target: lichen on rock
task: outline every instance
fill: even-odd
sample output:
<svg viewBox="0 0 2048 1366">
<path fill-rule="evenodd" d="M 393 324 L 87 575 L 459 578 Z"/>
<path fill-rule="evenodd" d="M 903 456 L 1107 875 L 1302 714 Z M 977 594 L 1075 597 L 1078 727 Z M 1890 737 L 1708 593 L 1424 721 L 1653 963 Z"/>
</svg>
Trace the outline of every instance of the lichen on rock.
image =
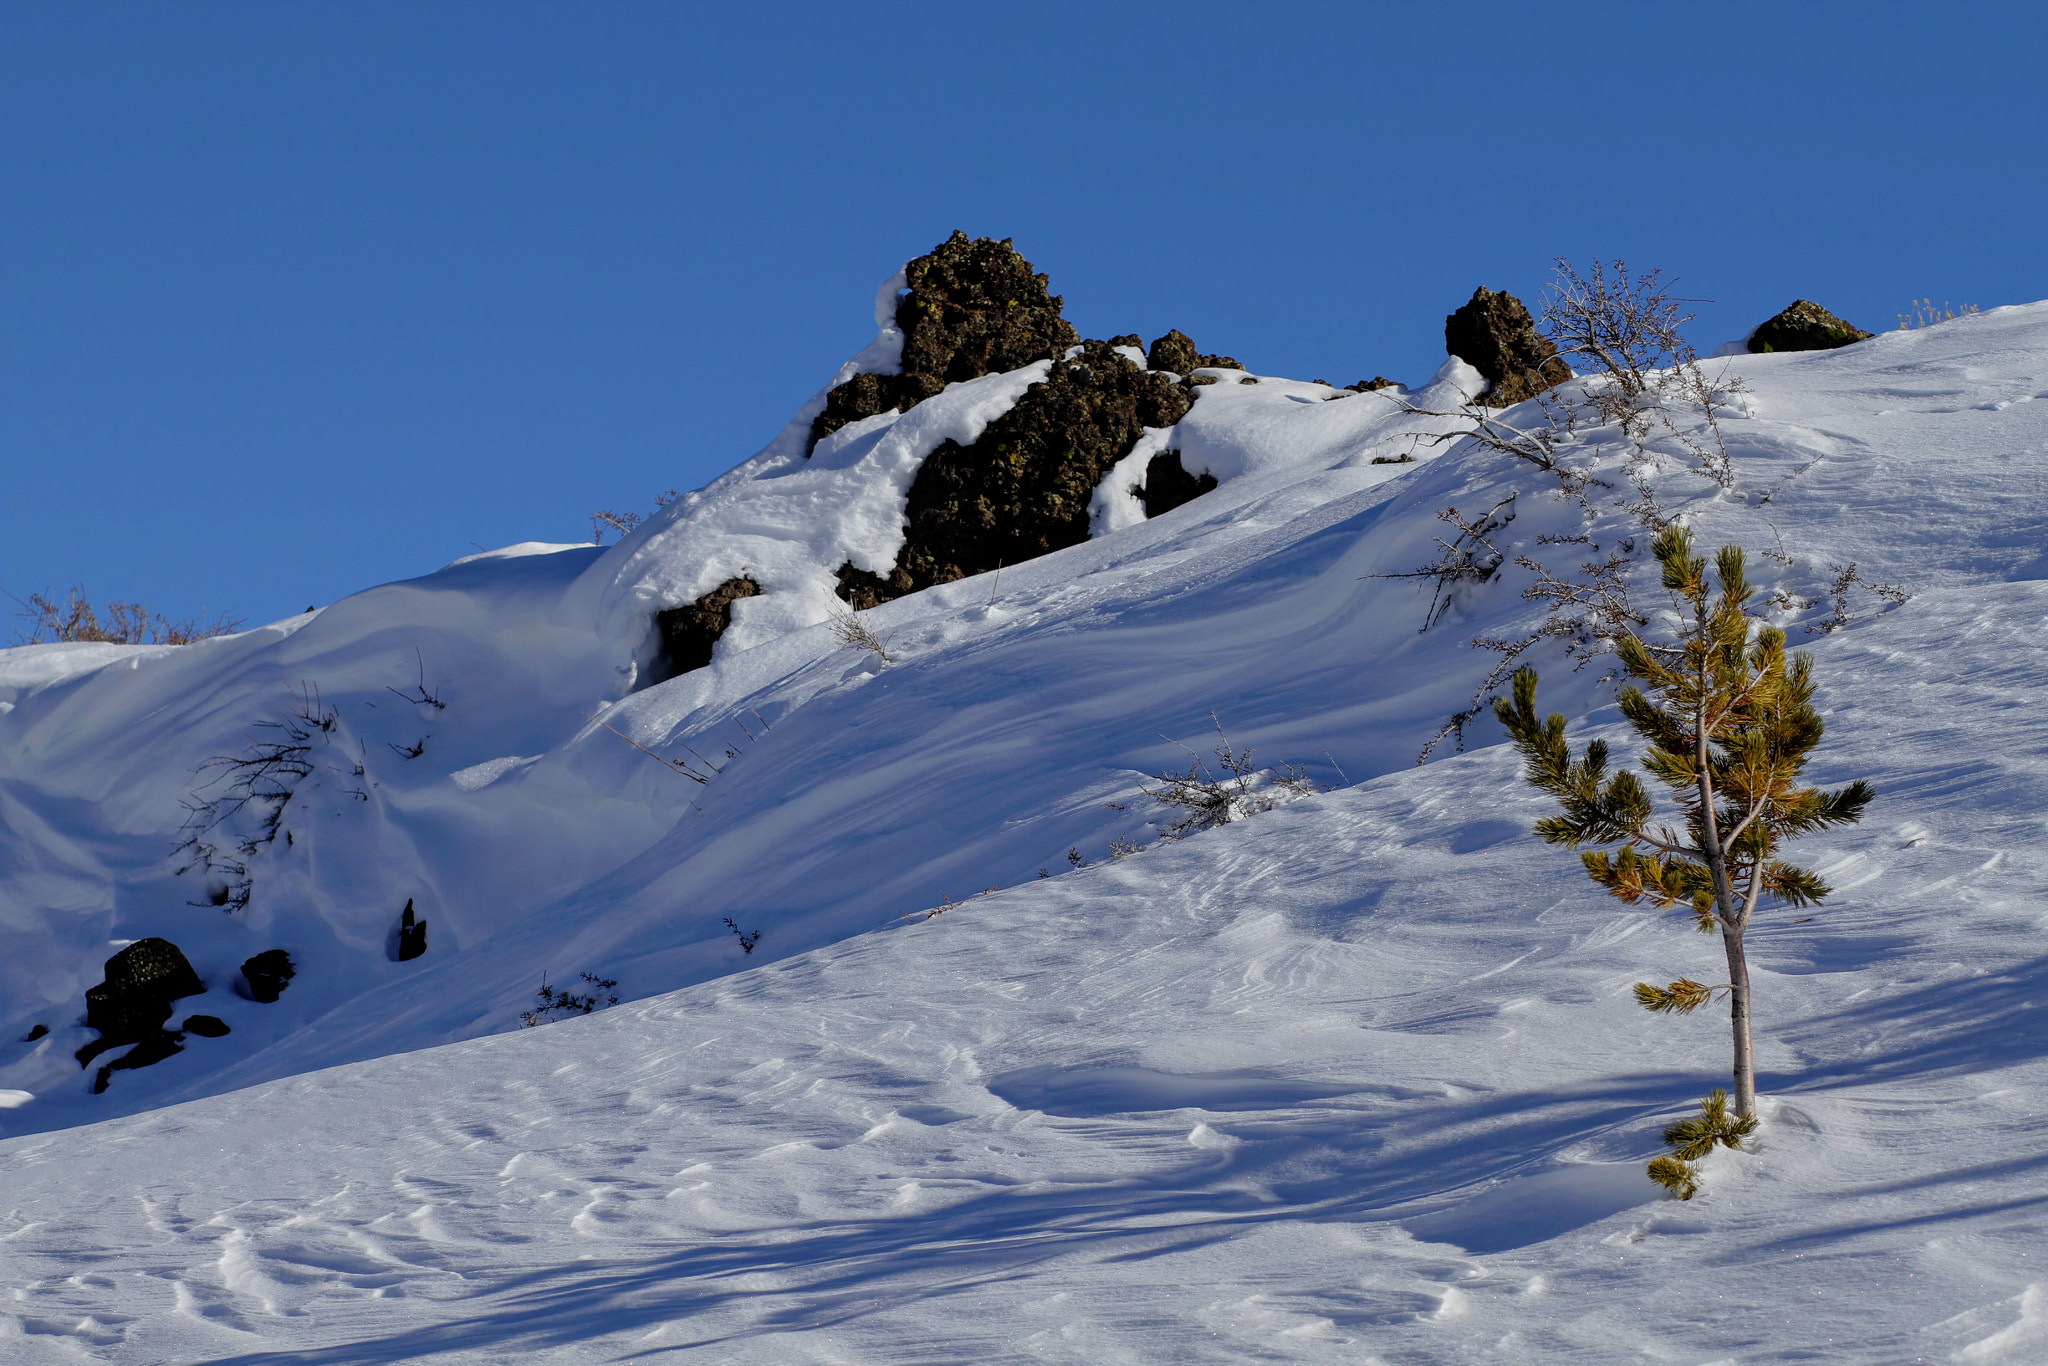
<svg viewBox="0 0 2048 1366">
<path fill-rule="evenodd" d="M 1752 354 L 1835 349 L 1869 338 L 1873 334 L 1853 326 L 1817 303 L 1802 299 L 1796 301 L 1757 328 L 1748 339 L 1747 348 Z"/>
<path fill-rule="evenodd" d="M 1139 368 L 1107 342 L 1089 341 L 1074 359 L 1055 362 L 1045 380 L 1031 386 L 1010 411 L 995 419 L 972 446 L 946 441 L 924 461 L 907 494 L 905 544 L 887 577 L 846 565 L 838 571 L 841 596 L 857 609 L 1078 544 L 1088 539 L 1090 498 L 1109 469 L 1127 454 L 1146 428 L 1171 428 L 1193 405 L 1192 389 L 1163 372 Z"/>
<path fill-rule="evenodd" d="M 1506 407 L 1527 400 L 1570 378 L 1572 373 L 1551 342 L 1539 334 L 1527 308 L 1513 295 L 1480 287 L 1466 304 L 1446 317 L 1445 337 L 1447 353 L 1466 361 L 1490 381 L 1484 400 L 1490 407 Z"/>
<path fill-rule="evenodd" d="M 906 290 L 897 303 L 896 324 L 904 337 L 898 375 L 857 374 L 828 392 L 825 409 L 812 421 L 811 444 L 846 425 L 883 412 L 906 409 L 941 391 L 947 384 L 1011 370 L 1059 355 L 1079 341 L 1076 331 L 1062 318 L 1063 298 L 1049 293 L 1047 276 L 1036 272 L 1007 239 L 970 239 L 957 229 L 944 244 L 905 265 Z"/>
<path fill-rule="evenodd" d="M 1173 329 L 1153 342 L 1147 352 L 1147 362 L 1150 369 L 1171 372 L 1185 377 L 1198 368 L 1214 368 L 1245 369 L 1239 362 L 1229 356 L 1200 353 L 1191 338 L 1177 329 Z"/>
</svg>

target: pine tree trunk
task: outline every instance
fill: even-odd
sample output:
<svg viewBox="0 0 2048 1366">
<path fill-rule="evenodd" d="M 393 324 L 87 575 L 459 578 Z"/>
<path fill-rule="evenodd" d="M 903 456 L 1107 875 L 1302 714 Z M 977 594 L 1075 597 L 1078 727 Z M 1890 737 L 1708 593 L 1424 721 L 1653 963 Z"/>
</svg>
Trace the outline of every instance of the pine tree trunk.
<svg viewBox="0 0 2048 1366">
<path fill-rule="evenodd" d="M 1750 987 L 1741 930 L 1724 926 L 1723 935 L 1729 970 L 1730 998 L 1734 1061 L 1733 1078 L 1737 1114 L 1741 1117 L 1753 1116 L 1756 1108 L 1756 1086 L 1751 1017 Z"/>
</svg>

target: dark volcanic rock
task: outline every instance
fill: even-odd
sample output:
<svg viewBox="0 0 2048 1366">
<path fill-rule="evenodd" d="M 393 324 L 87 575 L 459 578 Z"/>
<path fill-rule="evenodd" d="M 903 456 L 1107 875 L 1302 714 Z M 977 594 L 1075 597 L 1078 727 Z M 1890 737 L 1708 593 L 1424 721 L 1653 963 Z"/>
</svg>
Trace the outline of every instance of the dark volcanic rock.
<svg viewBox="0 0 2048 1366">
<path fill-rule="evenodd" d="M 275 1003 L 295 975 L 295 968 L 288 954 L 283 949 L 270 949 L 253 956 L 242 964 L 241 972 L 247 984 L 250 997 L 260 1003 Z"/>
<path fill-rule="evenodd" d="M 1218 480 L 1206 471 L 1199 477 L 1188 474 L 1177 451 L 1168 451 L 1155 456 L 1148 463 L 1145 483 L 1138 492 L 1147 518 L 1156 517 L 1216 488 Z"/>
<path fill-rule="evenodd" d="M 397 932 L 396 961 L 406 961 L 423 956 L 427 949 L 427 936 L 428 922 L 423 919 L 416 919 L 413 899 L 409 898 L 403 910 Z"/>
<path fill-rule="evenodd" d="M 162 1032 L 176 998 L 202 993 L 206 989 L 176 944 L 153 936 L 130 944 L 105 962 L 105 981 L 87 990 L 87 1025 L 99 1031 L 101 1037 L 77 1051 L 82 1066 L 100 1053 L 121 1044 L 142 1041 Z"/>
<path fill-rule="evenodd" d="M 838 581 L 838 596 L 855 611 L 863 611 L 915 590 L 915 586 L 906 571 L 898 568 L 885 577 L 854 567 L 850 562 L 840 566 L 836 573 Z"/>
<path fill-rule="evenodd" d="M 187 1017 L 180 1027 L 180 1031 L 205 1037 L 224 1037 L 231 1032 L 230 1027 L 216 1016 L 196 1014 Z"/>
<path fill-rule="evenodd" d="M 1147 354 L 1149 369 L 1167 371 L 1185 376 L 1201 364 L 1201 357 L 1191 338 L 1175 328 L 1152 342 Z"/>
<path fill-rule="evenodd" d="M 659 647 L 650 682 L 658 682 L 708 665 L 713 657 L 715 644 L 729 626 L 733 602 L 760 594 L 760 587 L 751 577 L 736 577 L 727 580 L 689 605 L 667 609 L 656 614 Z"/>
<path fill-rule="evenodd" d="M 841 580 L 869 596 L 892 597 L 1027 560 L 1087 540 L 1090 497 L 1109 467 L 1126 454 L 1146 427 L 1163 428 L 1177 423 L 1193 403 L 1191 391 L 1160 372 L 1140 369 L 1102 342 L 1089 342 L 1074 360 L 1055 364 L 1046 380 L 1030 387 L 1011 410 L 990 423 L 979 440 L 967 448 L 949 440 L 925 460 L 908 493 L 906 543 L 889 579 L 842 569 Z"/>
<path fill-rule="evenodd" d="M 1375 376 L 1371 381 L 1360 381 L 1343 387 L 1348 391 L 1361 393 L 1375 391 L 1388 388 L 1397 387 L 1396 383 L 1382 376 Z"/>
<path fill-rule="evenodd" d="M 1491 384 L 1484 398 L 1488 406 L 1503 407 L 1522 402 L 1570 378 L 1570 370 L 1549 341 L 1538 334 L 1526 306 L 1509 293 L 1491 291 L 1481 287 L 1468 303 L 1447 317 L 1445 335 L 1448 354 L 1459 357 L 1479 371 Z"/>
<path fill-rule="evenodd" d="M 27 1042 L 35 1042 L 47 1036 L 50 1032 L 48 1025 L 44 1023 L 35 1024 L 22 1041 Z"/>
<path fill-rule="evenodd" d="M 1747 348 L 1750 353 L 1764 353 L 1836 349 L 1870 337 L 1872 333 L 1856 328 L 1816 303 L 1802 299 L 1796 301 L 1756 329 L 1749 338 Z"/>
<path fill-rule="evenodd" d="M 1243 370 L 1243 366 L 1233 358 L 1221 355 L 1199 353 L 1191 338 L 1176 329 L 1153 341 L 1147 353 L 1147 362 L 1150 369 L 1168 371 L 1185 377 L 1197 368 L 1226 368 Z"/>
<path fill-rule="evenodd" d="M 1062 353 L 1079 339 L 1061 315 L 1063 300 L 1049 293 L 1046 276 L 1035 272 L 1008 239 L 969 239 L 957 229 L 945 243 L 905 266 L 907 290 L 898 301 L 895 322 L 904 335 L 900 375 L 857 375 L 830 391 L 825 409 L 812 423 L 811 444 L 850 423 L 881 412 L 912 406 L 954 382 L 1009 371 Z"/>
</svg>

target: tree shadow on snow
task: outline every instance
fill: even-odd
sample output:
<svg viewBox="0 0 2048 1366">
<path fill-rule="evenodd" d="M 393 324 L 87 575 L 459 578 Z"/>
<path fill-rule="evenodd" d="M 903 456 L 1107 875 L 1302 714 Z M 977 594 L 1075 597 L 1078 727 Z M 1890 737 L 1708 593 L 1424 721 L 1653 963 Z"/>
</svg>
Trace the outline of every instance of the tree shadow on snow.
<svg viewBox="0 0 2048 1366">
<path fill-rule="evenodd" d="M 1469 1252 L 1492 1252 L 1539 1242 L 1657 1197 L 1641 1170 L 1645 1113 L 1678 1104 L 1696 1093 L 1698 1078 L 1686 1073 L 1606 1079 L 1574 1094 L 1484 1093 L 1422 1103 L 1364 1092 L 1265 1111 L 1141 1110 L 1116 1128 L 1127 1141 L 1175 1142 L 1203 1115 L 1214 1115 L 1238 1144 L 1225 1152 L 1190 1148 L 1186 1162 L 1153 1176 L 1082 1183 L 1068 1177 L 983 1192 L 944 1208 L 899 1216 L 793 1225 L 709 1238 L 658 1256 L 569 1262 L 504 1276 L 471 1297 L 473 1314 L 377 1339 L 216 1358 L 216 1366 L 334 1366 L 419 1360 L 450 1352 L 531 1351 L 602 1337 L 618 1340 L 620 1361 L 782 1333 L 821 1330 L 965 1291 L 1020 1280 L 1048 1261 L 1127 1262 L 1185 1253 L 1281 1223 L 1402 1224 L 1424 1241 L 1459 1243 Z M 628 1336 L 735 1306 L 745 1316 L 685 1340 L 634 1350 Z M 1358 1304 L 1355 1323 L 1407 1321 L 1438 1302 L 1395 1303 L 1399 1296 Z M 1018 1083 L 1048 1087 L 1099 1117 L 1062 1121 L 1076 1126 L 1110 1126 L 1087 1077 L 1068 1096 L 1045 1077 L 1018 1078 Z M 1565 1148 L 1626 1150 L 1626 1162 L 1557 1163 L 1552 1155 Z M 1274 1081 L 1232 1072 L 1218 1095 L 1227 1105 Z M 989 1337 L 974 1359 L 1024 1358 L 1013 1340 Z M 1157 1084 L 1151 1098 L 1174 1100 L 1213 1077 Z M 955 1354 L 976 1344 L 949 1340 Z"/>
</svg>

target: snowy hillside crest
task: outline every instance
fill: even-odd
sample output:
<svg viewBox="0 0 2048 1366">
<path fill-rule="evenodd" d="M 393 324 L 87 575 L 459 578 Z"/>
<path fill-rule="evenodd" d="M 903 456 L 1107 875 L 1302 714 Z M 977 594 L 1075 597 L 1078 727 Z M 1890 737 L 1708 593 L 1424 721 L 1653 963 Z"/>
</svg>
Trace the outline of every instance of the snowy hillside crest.
<svg viewBox="0 0 2048 1366">
<path fill-rule="evenodd" d="M 991 1324 L 1073 1309 L 1094 1360 L 1145 1352 L 1158 1322 L 1194 1324 L 1227 1355 L 1351 1361 L 1364 1348 L 1448 1361 L 1533 1332 L 1532 1359 L 1598 1360 L 1617 1303 L 1673 1358 L 1863 1335 L 1878 1360 L 1936 1350 L 2018 1361 L 2041 1340 L 2029 1152 L 2048 1043 L 2026 1007 L 2042 986 L 2041 655 L 2048 304 L 2013 306 L 1840 344 L 1700 359 L 1655 276 L 1565 270 L 1540 315 L 1549 357 L 1522 336 L 1489 375 L 1454 354 L 1425 383 L 1344 388 L 1254 373 L 1181 337 L 1080 339 L 1012 244 L 957 234 L 877 291 L 876 334 L 760 453 L 605 545 L 516 544 L 265 626 L 184 645 L 38 644 L 0 657 L 0 1119 L 17 1290 L 0 1335 L 135 1362 L 376 1344 L 363 1359 L 524 1352 L 593 1360 L 716 1340 L 868 1360 Z M 1685 922 L 1698 887 L 1664 868 L 1673 915 L 1603 895 L 1530 833 L 1558 802 L 1527 787 L 1498 701 L 1530 667 L 1574 751 L 1631 744 L 1628 642 L 1684 639 L 1658 546 L 1745 547 L 1750 640 L 1813 653 L 1811 784 L 1875 786 L 1864 821 L 1800 831 L 1799 855 L 1829 899 L 1751 930 L 1755 1091 L 1714 1110 L 1729 1038 L 1712 1010 L 1643 1028 L 1633 987 L 1722 998 L 1714 948 Z M 74 1181 L 120 1190 L 144 1138 L 154 1173 L 144 1199 L 64 1224 Z M 1917 1267 L 1859 1302 L 1804 1248 Z M 1642 1173 L 1668 1130 L 1697 1201 L 1668 1202 Z M 1832 1288 L 1791 1328 L 1759 1307 L 1808 1283 Z M 80 1238 L 101 1249 L 107 1285 L 65 1279 Z M 177 1309 L 156 1304 L 142 1267 L 178 1267 Z M 833 1285 L 890 1307 L 835 1317 Z M 1645 324 L 1617 342 L 1600 328 L 1621 307 Z M 1286 1298 L 1258 1276 L 1281 1263 L 1300 1270 Z M 1951 1186 L 1966 1127 L 1973 1194 Z"/>
</svg>

